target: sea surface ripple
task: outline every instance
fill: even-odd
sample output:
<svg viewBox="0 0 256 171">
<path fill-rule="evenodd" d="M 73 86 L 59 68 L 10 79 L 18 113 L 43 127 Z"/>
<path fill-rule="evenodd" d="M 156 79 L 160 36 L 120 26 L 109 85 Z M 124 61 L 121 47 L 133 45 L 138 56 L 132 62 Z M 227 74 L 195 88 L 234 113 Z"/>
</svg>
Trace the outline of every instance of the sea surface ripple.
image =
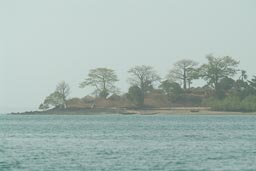
<svg viewBox="0 0 256 171">
<path fill-rule="evenodd" d="M 32 170 L 35 171 L 69 171 L 83 170 L 94 171 L 170 171 L 256 171 L 256 116 L 244 115 L 152 115 L 148 116 L 134 115 L 122 115 L 114 114 L 112 115 L 22 115 L 0 115 L 0 170 L 3 171 L 24 171 Z"/>
</svg>

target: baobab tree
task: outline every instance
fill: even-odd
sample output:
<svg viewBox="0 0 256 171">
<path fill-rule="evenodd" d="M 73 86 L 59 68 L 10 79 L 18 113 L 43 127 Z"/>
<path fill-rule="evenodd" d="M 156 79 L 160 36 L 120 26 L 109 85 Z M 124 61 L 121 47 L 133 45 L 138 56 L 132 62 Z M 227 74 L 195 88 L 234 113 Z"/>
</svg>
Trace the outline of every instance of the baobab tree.
<svg viewBox="0 0 256 171">
<path fill-rule="evenodd" d="M 239 63 L 240 62 L 233 59 L 233 58 L 228 56 L 220 57 L 215 57 L 211 55 L 206 56 L 208 62 L 207 64 L 203 64 L 200 68 L 200 74 L 202 78 L 208 82 L 208 85 L 210 85 L 216 90 L 217 90 L 220 80 L 227 77 L 231 77 L 231 78 L 237 73 L 238 69 L 237 68 Z"/>
<path fill-rule="evenodd" d="M 88 78 L 87 78 L 80 84 L 80 88 L 83 88 L 87 86 L 91 86 L 95 87 L 94 95 L 95 94 L 98 96 L 106 98 L 109 94 L 110 93 L 117 93 L 118 91 L 117 87 L 114 85 L 118 80 L 117 75 L 116 75 L 114 70 L 106 68 L 96 68 L 89 71 Z"/>
<path fill-rule="evenodd" d="M 184 59 L 186 60 L 181 60 L 175 63 L 173 67 L 173 70 L 172 68 L 167 76 L 167 79 L 173 81 L 178 82 L 182 82 L 183 86 L 183 89 L 186 90 L 188 86 L 190 88 L 192 81 L 193 80 L 197 78 L 198 78 L 197 69 L 198 63 L 192 60 L 190 60 Z"/>
<path fill-rule="evenodd" d="M 139 88 L 141 92 L 142 99 L 140 103 L 142 105 L 144 104 L 144 100 L 145 94 L 146 92 L 151 90 L 153 89 L 153 85 L 155 82 L 160 81 L 160 77 L 159 76 L 156 72 L 153 67 L 149 66 L 141 65 L 143 66 L 136 66 L 130 69 L 128 72 L 131 75 L 129 79 L 128 80 L 132 87 L 134 87 L 134 86 Z"/>
</svg>

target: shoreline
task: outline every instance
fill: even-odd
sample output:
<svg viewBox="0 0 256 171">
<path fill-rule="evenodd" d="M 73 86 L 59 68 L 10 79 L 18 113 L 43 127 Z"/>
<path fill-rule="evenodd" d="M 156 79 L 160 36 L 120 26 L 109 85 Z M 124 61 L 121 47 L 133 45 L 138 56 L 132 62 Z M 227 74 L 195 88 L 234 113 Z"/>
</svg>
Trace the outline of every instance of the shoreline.
<svg viewBox="0 0 256 171">
<path fill-rule="evenodd" d="M 22 112 L 8 113 L 8 115 L 89 115 L 110 114 L 131 115 L 256 115 L 256 112 L 243 112 L 221 111 L 213 111 L 206 107 L 174 107 L 172 108 L 153 108 L 137 109 L 115 108 L 100 108 L 88 109 L 84 108 L 80 109 L 79 108 L 57 109 L 51 109 L 47 111 L 30 111 Z"/>
</svg>

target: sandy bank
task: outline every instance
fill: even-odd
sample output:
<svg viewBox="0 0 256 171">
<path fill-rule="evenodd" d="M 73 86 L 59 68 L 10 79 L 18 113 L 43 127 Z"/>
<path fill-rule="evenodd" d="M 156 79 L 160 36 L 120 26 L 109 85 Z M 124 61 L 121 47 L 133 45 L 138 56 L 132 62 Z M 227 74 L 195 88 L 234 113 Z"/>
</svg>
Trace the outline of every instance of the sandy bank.
<svg viewBox="0 0 256 171">
<path fill-rule="evenodd" d="M 85 109 L 76 109 L 78 108 L 73 109 L 67 108 L 69 109 L 53 109 L 46 111 L 31 111 L 19 113 L 12 113 L 10 114 L 23 115 L 48 115 L 52 114 L 59 115 L 83 115 L 104 114 L 117 114 L 130 115 L 134 114 L 145 115 L 155 115 L 159 114 L 172 115 L 220 115 L 256 115 L 256 112 L 250 112 L 252 113 L 246 112 L 236 112 L 216 111 L 211 111 L 210 108 L 204 107 L 173 107 L 171 108 L 156 108 L 136 109 L 116 108 L 105 108 Z"/>
</svg>

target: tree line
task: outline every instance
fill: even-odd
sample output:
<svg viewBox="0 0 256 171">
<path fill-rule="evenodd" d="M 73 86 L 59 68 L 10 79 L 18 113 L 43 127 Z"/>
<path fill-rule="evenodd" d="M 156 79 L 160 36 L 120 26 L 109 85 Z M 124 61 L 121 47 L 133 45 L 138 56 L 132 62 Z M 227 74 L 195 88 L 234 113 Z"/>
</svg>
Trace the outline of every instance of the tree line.
<svg viewBox="0 0 256 171">
<path fill-rule="evenodd" d="M 184 101 L 184 97 L 187 97 L 194 92 L 192 85 L 193 82 L 200 79 L 205 81 L 205 85 L 199 88 L 205 92 L 204 96 L 200 101 L 200 105 L 208 106 L 215 110 L 246 111 L 256 111 L 256 76 L 254 76 L 252 80 L 248 80 L 246 71 L 238 68 L 240 62 L 229 56 L 219 57 L 208 55 L 206 58 L 208 63 L 200 64 L 194 60 L 186 59 L 177 61 L 168 73 L 165 78 L 161 78 L 153 67 L 144 65 L 140 66 L 136 66 L 128 70 L 129 75 L 128 82 L 130 86 L 127 93 L 125 93 L 125 97 L 137 107 L 143 107 L 144 105 L 145 95 L 155 90 L 159 90 L 172 102 L 180 102 Z M 116 84 L 119 80 L 114 70 L 107 68 L 96 68 L 90 70 L 85 80 L 80 83 L 79 88 L 85 88 L 89 86 L 95 88 L 93 93 L 96 97 L 105 98 L 105 99 L 111 94 L 120 94 L 120 91 Z M 51 107 L 67 108 L 66 100 L 70 92 L 70 87 L 66 82 L 62 81 L 57 86 L 55 91 L 45 98 L 44 102 L 38 107 L 41 109 L 47 109 Z M 233 78 L 238 75 L 238 80 Z"/>
</svg>

